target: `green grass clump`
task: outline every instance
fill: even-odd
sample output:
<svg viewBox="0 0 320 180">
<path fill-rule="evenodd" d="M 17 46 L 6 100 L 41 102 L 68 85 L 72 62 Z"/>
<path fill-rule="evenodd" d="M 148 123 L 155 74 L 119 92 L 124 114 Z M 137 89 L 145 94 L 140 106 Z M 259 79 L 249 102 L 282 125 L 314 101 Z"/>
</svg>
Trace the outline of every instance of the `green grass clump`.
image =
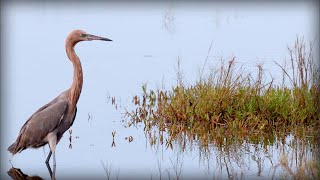
<svg viewBox="0 0 320 180">
<path fill-rule="evenodd" d="M 153 128 L 157 128 L 160 135 L 165 131 L 168 135 L 166 141 L 168 146 L 172 146 L 171 142 L 184 136 L 188 141 L 197 140 L 201 146 L 207 146 L 211 144 L 219 145 L 233 142 L 246 139 L 253 143 L 264 142 L 266 145 L 274 143 L 276 138 L 283 139 L 286 135 L 290 134 L 302 136 L 311 135 L 316 132 L 319 122 L 319 72 L 314 68 L 312 50 L 312 44 L 306 46 L 302 39 L 297 39 L 293 48 L 289 48 L 290 62 L 289 70 L 285 65 L 282 66 L 276 63 L 283 72 L 282 83 L 277 85 L 272 75 L 270 82 L 264 82 L 265 76 L 262 65 L 257 65 L 256 78 L 250 73 L 245 73 L 244 67 L 238 67 L 235 58 L 231 58 L 226 64 L 222 62 L 219 68 L 212 69 L 208 76 L 199 78 L 195 84 L 186 86 L 182 80 L 180 70 L 178 70 L 178 85 L 174 86 L 171 90 L 147 90 L 146 84 L 142 86 L 143 93 L 141 97 L 135 96 L 133 101 L 136 106 L 135 110 L 126 113 L 131 119 L 131 124 L 136 124 L 142 122 L 145 124 L 145 131 L 150 133 L 153 132 Z M 162 144 L 164 140 L 160 137 L 152 137 L 151 144 L 157 140 Z"/>
</svg>

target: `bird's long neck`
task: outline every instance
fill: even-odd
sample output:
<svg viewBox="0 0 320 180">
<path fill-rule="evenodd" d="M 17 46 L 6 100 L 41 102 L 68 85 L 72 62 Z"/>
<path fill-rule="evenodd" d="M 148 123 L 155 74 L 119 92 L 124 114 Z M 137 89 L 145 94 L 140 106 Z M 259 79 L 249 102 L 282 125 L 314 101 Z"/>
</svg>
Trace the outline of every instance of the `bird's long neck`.
<svg viewBox="0 0 320 180">
<path fill-rule="evenodd" d="M 73 64 L 74 72 L 73 81 L 70 89 L 68 94 L 69 106 L 69 111 L 71 114 L 75 110 L 76 106 L 77 103 L 81 93 L 83 81 L 83 76 L 81 63 L 78 57 L 75 52 L 74 47 L 76 43 L 66 43 L 66 52 L 68 57 Z"/>
</svg>

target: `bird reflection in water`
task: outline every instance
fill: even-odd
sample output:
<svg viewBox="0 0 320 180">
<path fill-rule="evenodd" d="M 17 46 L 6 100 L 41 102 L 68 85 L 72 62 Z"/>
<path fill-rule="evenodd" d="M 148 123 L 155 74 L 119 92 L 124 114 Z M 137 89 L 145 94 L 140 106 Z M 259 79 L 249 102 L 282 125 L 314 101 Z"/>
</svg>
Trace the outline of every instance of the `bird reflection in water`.
<svg viewBox="0 0 320 180">
<path fill-rule="evenodd" d="M 14 180 L 40 180 L 45 179 L 41 177 L 36 175 L 34 176 L 30 176 L 26 174 L 23 173 L 21 169 L 13 167 L 12 163 L 11 165 L 11 169 L 8 170 L 7 174 Z M 53 165 L 53 172 L 52 170 L 49 163 L 47 162 L 45 163 L 48 171 L 51 178 L 51 180 L 55 180 L 55 177 L 56 167 L 57 166 Z"/>
<path fill-rule="evenodd" d="M 28 175 L 23 173 L 21 169 L 13 167 L 6 173 L 14 180 L 41 180 L 45 179 L 37 175 L 31 176 Z M 50 166 L 47 162 L 46 164 L 51 178 L 51 180 L 55 180 L 55 166 L 53 166 L 54 170 L 53 173 Z"/>
<path fill-rule="evenodd" d="M 15 180 L 40 180 L 44 179 L 36 175 L 34 176 L 28 176 L 28 175 L 23 173 L 21 170 L 22 169 L 12 167 L 12 168 L 7 172 L 10 177 Z"/>
</svg>

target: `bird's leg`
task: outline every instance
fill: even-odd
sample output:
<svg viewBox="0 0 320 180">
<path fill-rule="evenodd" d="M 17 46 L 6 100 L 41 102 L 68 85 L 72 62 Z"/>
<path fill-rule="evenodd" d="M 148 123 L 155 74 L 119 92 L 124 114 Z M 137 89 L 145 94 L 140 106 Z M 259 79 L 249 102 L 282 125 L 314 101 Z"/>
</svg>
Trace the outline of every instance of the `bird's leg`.
<svg viewBox="0 0 320 180">
<path fill-rule="evenodd" d="M 13 167 L 11 160 L 12 160 L 13 156 L 14 155 L 12 155 L 9 161 L 12 167 Z"/>
<path fill-rule="evenodd" d="M 10 164 L 12 165 L 11 161 L 13 157 L 13 155 L 11 155 L 11 158 L 9 160 Z"/>
<path fill-rule="evenodd" d="M 54 164 L 53 169 L 53 175 L 51 177 L 52 180 L 55 180 L 56 166 Z"/>
<path fill-rule="evenodd" d="M 53 173 L 50 166 L 47 162 L 46 164 L 47 168 L 49 172 L 50 178 L 51 176 L 51 180 L 55 180 L 55 176 L 56 168 L 57 167 L 53 166 Z"/>
<path fill-rule="evenodd" d="M 53 176 L 52 171 L 50 166 L 47 162 L 46 164 L 47 168 L 49 172 L 51 178 L 52 178 L 52 174 Z"/>
<path fill-rule="evenodd" d="M 52 153 L 51 149 L 50 151 L 45 162 L 47 164 L 48 164 L 52 154 Z"/>
<path fill-rule="evenodd" d="M 50 157 L 51 155 L 52 153 L 53 155 L 53 166 L 57 165 L 56 164 L 55 152 L 57 143 L 57 138 L 56 134 L 52 133 L 50 133 L 46 136 L 48 137 L 48 141 L 50 148 L 51 152 L 50 150 Z"/>
<path fill-rule="evenodd" d="M 53 165 L 55 169 L 56 164 L 55 151 L 53 153 Z"/>
</svg>

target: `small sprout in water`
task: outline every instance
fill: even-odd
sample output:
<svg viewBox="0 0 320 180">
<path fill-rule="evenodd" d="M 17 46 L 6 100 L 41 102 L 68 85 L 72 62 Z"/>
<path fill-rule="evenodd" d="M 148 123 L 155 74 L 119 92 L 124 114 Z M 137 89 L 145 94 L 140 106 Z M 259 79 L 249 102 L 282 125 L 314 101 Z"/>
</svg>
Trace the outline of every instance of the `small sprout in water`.
<svg viewBox="0 0 320 180">
<path fill-rule="evenodd" d="M 88 112 L 88 122 L 89 122 L 91 118 L 92 120 L 92 117 Z"/>
<path fill-rule="evenodd" d="M 132 142 L 133 141 L 133 137 L 131 136 L 129 136 L 129 142 Z"/>
<path fill-rule="evenodd" d="M 114 141 L 114 136 L 115 138 L 116 131 L 113 131 L 112 134 L 112 143 L 111 147 L 116 147 L 116 145 Z"/>
<path fill-rule="evenodd" d="M 111 147 L 116 147 L 116 145 L 114 141 L 113 139 Z"/>
<path fill-rule="evenodd" d="M 124 137 L 126 138 L 124 139 L 129 141 L 129 143 L 133 141 L 133 137 L 131 136 L 127 136 L 129 137 Z"/>
<path fill-rule="evenodd" d="M 115 97 L 112 97 L 112 105 L 115 105 Z"/>
<path fill-rule="evenodd" d="M 69 139 L 69 143 L 70 141 L 69 145 L 69 149 L 72 149 L 72 129 L 69 129 L 69 135 L 70 133 Z"/>
</svg>

